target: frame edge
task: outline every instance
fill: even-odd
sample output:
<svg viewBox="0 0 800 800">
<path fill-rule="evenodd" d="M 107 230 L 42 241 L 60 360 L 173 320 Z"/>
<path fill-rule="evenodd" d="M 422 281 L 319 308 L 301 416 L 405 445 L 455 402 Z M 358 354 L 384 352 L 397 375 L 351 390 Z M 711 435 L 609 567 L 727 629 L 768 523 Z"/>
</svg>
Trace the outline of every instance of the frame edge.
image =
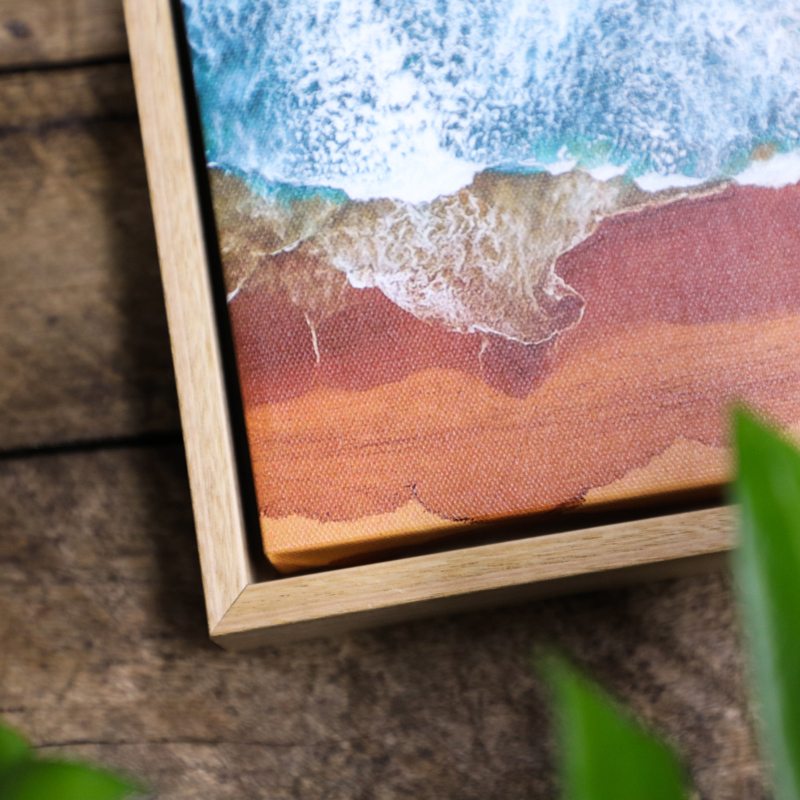
<svg viewBox="0 0 800 800">
<path fill-rule="evenodd" d="M 361 628 L 406 621 L 435 614 L 448 614 L 569 593 L 590 591 L 638 582 L 682 576 L 721 567 L 725 553 L 735 544 L 733 508 L 719 507 L 487 545 L 319 573 L 248 586 L 212 631 L 212 640 L 229 650 L 241 650 L 303 638 L 334 635 Z"/>
<path fill-rule="evenodd" d="M 217 335 L 213 296 L 191 149 L 191 144 L 170 0 L 123 0 L 159 255 L 182 422 L 209 627 L 212 631 L 252 580 L 227 397 L 223 378 L 222 355 Z"/>
</svg>

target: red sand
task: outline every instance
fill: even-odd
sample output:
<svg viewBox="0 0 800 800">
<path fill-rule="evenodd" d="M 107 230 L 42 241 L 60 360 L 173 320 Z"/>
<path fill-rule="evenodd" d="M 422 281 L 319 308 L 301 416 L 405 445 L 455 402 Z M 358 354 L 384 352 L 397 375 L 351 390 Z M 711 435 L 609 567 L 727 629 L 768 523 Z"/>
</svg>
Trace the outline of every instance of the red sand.
<svg viewBox="0 0 800 800">
<path fill-rule="evenodd" d="M 352 305 L 318 326 L 319 364 L 304 316 L 281 297 L 242 292 L 230 305 L 236 341 L 260 506 L 272 518 L 294 513 L 318 519 L 350 519 L 392 511 L 414 497 L 435 513 L 450 518 L 478 518 L 549 508 L 567 503 L 642 466 L 680 437 L 717 445 L 725 440 L 725 410 L 732 397 L 746 398 L 786 424 L 800 421 L 800 187 L 777 190 L 732 186 L 722 194 L 604 221 L 597 233 L 558 261 L 558 273 L 586 298 L 584 321 L 552 343 L 530 348 L 492 336 L 482 356 L 480 336 L 455 334 L 419 321 L 392 304 L 378 290 L 352 291 Z"/>
</svg>

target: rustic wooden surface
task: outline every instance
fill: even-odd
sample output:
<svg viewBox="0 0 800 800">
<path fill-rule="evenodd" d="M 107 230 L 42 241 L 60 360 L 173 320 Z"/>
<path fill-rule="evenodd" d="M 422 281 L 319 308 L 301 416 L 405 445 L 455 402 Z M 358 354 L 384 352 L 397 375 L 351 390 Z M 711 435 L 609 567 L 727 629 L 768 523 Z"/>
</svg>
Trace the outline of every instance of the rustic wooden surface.
<svg viewBox="0 0 800 800">
<path fill-rule="evenodd" d="M 115 64 L 4 75 L 0 85 L 0 221 L 0 476 L 0 716 L 23 731 L 47 754 L 64 753 L 103 761 L 141 775 L 159 798 L 205 800 L 264 798 L 554 798 L 546 701 L 529 662 L 535 642 L 555 641 L 676 743 L 696 778 L 703 798 L 749 800 L 765 797 L 744 690 L 734 609 L 727 577 L 717 574 L 447 618 L 244 654 L 228 654 L 208 642 L 185 465 L 178 437 L 171 371 L 141 155 L 125 65 Z M 64 0 L 16 7 L 68 9 L 78 24 L 93 3 Z M 4 40 L 0 40 L 0 60 L 10 63 Z M 16 97 L 40 98 L 28 109 Z M 173 444 L 153 444 L 153 433 Z"/>
<path fill-rule="evenodd" d="M 117 0 L 0 0 L 0 68 L 15 66 L 19 67 L 121 57 L 127 53 L 127 45 L 121 3 Z"/>
<path fill-rule="evenodd" d="M 478 614 L 464 615 L 244 654 L 228 654 L 208 642 L 186 477 L 179 446 L 122 448 L 12 459 L 0 464 L 0 637 L 0 713 L 45 749 L 102 760 L 145 776 L 164 798 L 418 798 L 553 798 L 545 701 L 528 662 L 533 642 L 555 641 L 672 738 L 686 756 L 706 798 L 761 798 L 759 773 L 743 695 L 740 660 L 729 588 L 720 574 Z"/>
<path fill-rule="evenodd" d="M 0 75 L 0 366 L 0 450 L 178 428 L 178 419 L 162 295 L 129 65 L 109 65 Z"/>
</svg>

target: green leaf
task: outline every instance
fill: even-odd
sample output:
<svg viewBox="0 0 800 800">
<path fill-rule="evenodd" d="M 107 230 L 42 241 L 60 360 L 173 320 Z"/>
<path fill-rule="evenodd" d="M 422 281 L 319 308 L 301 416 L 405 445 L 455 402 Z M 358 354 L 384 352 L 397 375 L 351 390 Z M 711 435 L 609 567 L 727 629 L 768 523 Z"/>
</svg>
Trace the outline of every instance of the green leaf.
<svg viewBox="0 0 800 800">
<path fill-rule="evenodd" d="M 545 658 L 543 665 L 554 694 L 563 800 L 685 800 L 688 796 L 683 772 L 675 756 L 669 748 L 626 714 L 598 687 L 587 679 L 562 657 L 552 654 Z"/>
<path fill-rule="evenodd" d="M 30 749 L 27 741 L 10 729 L 0 726 L 0 772 L 10 767 L 20 761 L 30 758 Z"/>
<path fill-rule="evenodd" d="M 800 454 L 788 443 L 743 410 L 735 413 L 735 438 L 738 451 L 739 469 L 734 495 L 740 506 L 740 546 L 734 558 L 734 566 L 757 693 L 760 702 L 764 743 L 772 768 L 776 800 L 800 800 Z"/>
<path fill-rule="evenodd" d="M 137 791 L 137 787 L 125 782 L 108 772 L 80 764 L 57 761 L 44 761 L 31 760 L 21 763 L 0 775 L 0 796 L 5 800 L 120 800 Z"/>
</svg>

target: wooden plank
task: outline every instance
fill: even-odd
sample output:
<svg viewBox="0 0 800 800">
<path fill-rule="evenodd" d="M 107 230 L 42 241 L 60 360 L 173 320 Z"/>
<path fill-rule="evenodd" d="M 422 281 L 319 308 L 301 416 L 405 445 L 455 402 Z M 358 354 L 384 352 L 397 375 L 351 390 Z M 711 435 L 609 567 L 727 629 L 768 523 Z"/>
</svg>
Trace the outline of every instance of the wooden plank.
<svg viewBox="0 0 800 800">
<path fill-rule="evenodd" d="M 0 450 L 177 429 L 178 420 L 167 330 L 130 71 L 126 64 L 100 67 L 0 75 L 0 292 L 0 446 Z"/>
<path fill-rule="evenodd" d="M 446 613 L 613 585 L 618 582 L 669 575 L 670 561 L 677 573 L 708 568 L 708 557 L 730 550 L 734 542 L 732 510 L 722 507 L 504 542 L 457 550 L 249 585 L 212 633 L 214 640 L 227 648 L 245 648 L 297 637 L 352 630 L 367 625 L 379 625 L 437 613 Z"/>
<path fill-rule="evenodd" d="M 214 303 L 192 152 L 169 0 L 142 3 L 136 0 L 125 4 L 139 108 L 173 352 L 210 628 L 215 626 L 252 579 L 223 370 Z"/>
<path fill-rule="evenodd" d="M 0 0 L 0 68 L 5 68 L 123 57 L 127 52 L 127 48 L 121 0 Z"/>
<path fill-rule="evenodd" d="M 45 755 L 65 754 L 98 760 L 137 773 L 154 787 L 154 795 L 172 800 L 253 800 L 264 797 L 343 798 L 382 796 L 421 800 L 549 797 L 554 795 L 545 695 L 530 666 L 532 644 L 550 641 L 574 656 L 639 713 L 676 742 L 698 782 L 701 796 L 722 800 L 748 800 L 765 797 L 745 698 L 734 603 L 725 578 L 718 574 L 429 621 L 246 654 L 231 654 L 208 644 L 187 481 L 180 447 L 123 449 L 0 461 L 0 716 L 29 735 Z"/>
<path fill-rule="evenodd" d="M 0 129 L 7 135 L 22 127 L 31 135 L 53 128 L 119 119 L 136 122 L 135 96 L 130 67 L 124 64 L 109 65 L 38 72 L 8 73 L 0 76 Z"/>
</svg>

